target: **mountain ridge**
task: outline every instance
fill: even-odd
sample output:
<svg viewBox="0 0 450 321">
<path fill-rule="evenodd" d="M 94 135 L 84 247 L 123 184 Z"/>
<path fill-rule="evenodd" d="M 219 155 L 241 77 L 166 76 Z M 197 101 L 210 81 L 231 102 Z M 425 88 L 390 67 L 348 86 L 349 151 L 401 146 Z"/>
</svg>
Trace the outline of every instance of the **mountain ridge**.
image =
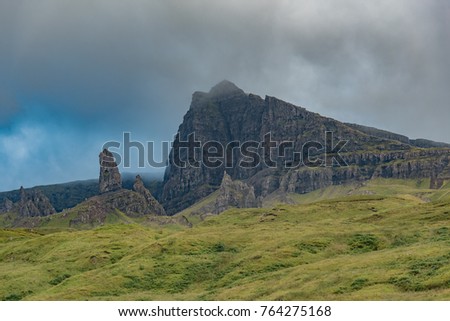
<svg viewBox="0 0 450 321">
<path fill-rule="evenodd" d="M 301 166 L 296 169 L 270 168 L 262 164 L 244 169 L 234 165 L 226 169 L 231 178 L 247 181 L 253 186 L 258 196 L 265 196 L 280 188 L 297 191 L 303 193 L 334 184 L 340 184 L 348 180 L 363 180 L 378 176 L 385 177 L 413 178 L 423 176 L 434 178 L 433 186 L 439 186 L 445 178 L 438 177 L 448 165 L 450 149 L 446 149 L 447 145 L 421 143 L 428 148 L 414 146 L 406 136 L 379 130 L 371 130 L 366 126 L 347 124 L 309 111 L 304 108 L 270 96 L 261 97 L 253 94 L 247 94 L 229 81 L 224 81 L 213 87 L 209 92 L 194 92 L 189 110 L 183 118 L 171 152 L 169 166 L 166 170 L 163 188 L 160 199 L 169 214 L 175 214 L 218 189 L 222 180 L 225 166 L 210 168 L 203 166 L 182 168 L 174 165 L 174 160 L 190 161 L 185 151 L 180 150 L 181 144 L 188 140 L 189 135 L 195 132 L 195 138 L 201 143 L 216 141 L 224 146 L 233 141 L 243 142 L 250 141 L 262 142 L 267 133 L 271 133 L 271 138 L 276 142 L 290 141 L 294 144 L 293 151 L 300 152 L 305 143 L 313 141 L 326 146 L 325 132 L 333 132 L 336 139 L 348 140 L 342 152 L 349 166 L 340 168 L 331 166 L 322 170 Z M 196 151 L 194 155 L 188 155 L 194 159 L 201 159 L 201 151 Z M 404 161 L 398 169 L 393 162 Z M 283 162 L 283 158 L 275 156 L 277 163 Z M 234 155 L 238 161 L 243 159 L 242 155 Z M 384 164 L 389 163 L 390 168 L 384 169 Z M 265 156 L 258 150 L 260 158 Z"/>
<path fill-rule="evenodd" d="M 239 181 L 253 189 L 256 199 L 261 200 L 273 193 L 306 193 L 332 185 L 339 185 L 349 181 L 362 181 L 374 178 L 430 178 L 430 187 L 438 188 L 450 178 L 449 159 L 450 144 L 430 141 L 425 139 L 411 139 L 406 136 L 368 126 L 341 122 L 271 96 L 262 97 L 244 91 L 228 80 L 224 80 L 212 87 L 209 92 L 197 91 L 193 93 L 190 107 L 181 124 L 170 157 L 173 161 L 175 156 L 187 160 L 182 151 L 177 155 L 177 144 L 188 139 L 189 134 L 194 133 L 200 142 L 214 140 L 224 145 L 232 141 L 263 141 L 265 133 L 270 133 L 275 142 L 292 141 L 294 151 L 299 151 L 305 143 L 312 140 L 326 145 L 325 131 L 332 131 L 338 138 L 349 140 L 341 152 L 341 157 L 349 166 L 310 167 L 284 168 L 289 160 L 275 157 L 278 168 L 273 168 L 260 164 L 252 168 L 240 168 L 236 166 L 229 168 L 222 166 L 215 168 L 177 168 L 171 165 L 167 168 L 162 182 L 151 181 L 147 178 L 145 182 L 156 202 L 161 202 L 170 216 L 179 212 L 219 189 L 223 182 L 223 176 L 226 169 L 232 181 Z M 88 180 L 43 186 L 24 190 L 33 193 L 37 189 L 41 190 L 57 212 L 72 208 L 86 200 L 100 194 L 98 180 Z M 115 175 L 120 175 L 110 182 L 113 190 L 119 189 L 119 185 L 131 191 L 136 180 L 127 173 L 110 175 L 110 168 L 103 168 L 100 173 L 109 179 Z M 0 211 L 4 211 L 20 200 L 20 190 L 0 193 Z M 226 203 L 227 197 L 223 197 L 219 208 L 224 209 L 232 205 L 233 201 Z M 232 184 L 226 184 L 231 190 L 223 190 L 222 195 L 234 194 Z M 323 156 L 320 151 L 313 156 Z M 264 157 L 262 153 L 258 150 L 258 155 Z M 103 186 L 104 193 L 109 190 Z M 104 153 L 103 157 L 112 157 Z"/>
<path fill-rule="evenodd" d="M 423 148 L 450 148 L 450 144 L 442 142 L 438 142 L 422 138 L 412 139 L 404 135 L 399 134 L 384 130 L 373 127 L 367 126 L 351 123 L 344 123 L 348 126 L 365 133 L 372 136 L 394 140 L 397 140 L 404 143 L 409 144 L 416 147 Z"/>
</svg>

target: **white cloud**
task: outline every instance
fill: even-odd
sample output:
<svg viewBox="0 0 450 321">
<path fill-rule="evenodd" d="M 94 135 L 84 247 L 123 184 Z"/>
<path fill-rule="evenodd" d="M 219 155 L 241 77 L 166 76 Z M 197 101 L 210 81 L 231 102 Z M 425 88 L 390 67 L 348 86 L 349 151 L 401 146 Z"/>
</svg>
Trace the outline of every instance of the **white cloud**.
<svg viewBox="0 0 450 321">
<path fill-rule="evenodd" d="M 32 164 L 32 157 L 39 149 L 45 139 L 44 130 L 35 126 L 23 125 L 11 134 L 4 134 L 0 136 L 0 155 L 5 159 L 7 159 L 8 163 L 16 165 L 26 163 Z"/>
</svg>

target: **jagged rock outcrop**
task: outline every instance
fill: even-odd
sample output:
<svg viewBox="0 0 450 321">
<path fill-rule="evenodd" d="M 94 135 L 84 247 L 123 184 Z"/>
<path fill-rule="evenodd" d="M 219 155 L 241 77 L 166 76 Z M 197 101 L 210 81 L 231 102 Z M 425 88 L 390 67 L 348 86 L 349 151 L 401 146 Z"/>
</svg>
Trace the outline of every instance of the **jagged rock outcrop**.
<svg viewBox="0 0 450 321">
<path fill-rule="evenodd" d="M 12 211 L 13 207 L 13 203 L 9 198 L 5 198 L 0 205 L 0 213 L 6 213 Z"/>
<path fill-rule="evenodd" d="M 320 188 L 353 180 L 366 180 L 375 177 L 410 178 L 426 178 L 434 180 L 430 187 L 439 186 L 443 171 L 448 167 L 450 150 L 447 144 L 436 143 L 424 140 L 411 140 L 405 136 L 364 126 L 343 123 L 306 110 L 273 97 L 266 96 L 264 99 L 256 95 L 247 94 L 229 81 L 223 81 L 211 89 L 209 93 L 197 92 L 193 94 L 191 105 L 180 126 L 170 156 L 160 200 L 169 215 L 177 213 L 218 189 L 221 185 L 225 168 L 232 180 L 241 180 L 254 187 L 255 197 L 264 197 L 277 190 L 304 193 Z M 286 141 L 294 142 L 291 151 L 301 154 L 304 144 L 311 141 L 318 142 L 323 146 L 330 142 L 324 134 L 333 131 L 335 143 L 340 139 L 348 141 L 340 153 L 349 166 L 339 167 L 333 162 L 321 167 L 312 168 L 301 165 L 290 167 L 285 165 L 292 163 L 292 159 L 273 150 L 264 154 L 261 145 L 254 151 L 261 159 L 269 155 L 277 166 L 269 166 L 263 162 L 256 162 L 249 167 L 238 166 L 246 158 L 235 149 L 220 166 L 213 167 L 205 165 L 201 148 L 196 148 L 194 154 L 188 155 L 187 150 L 179 147 L 187 142 L 190 135 L 194 133 L 196 140 L 203 144 L 209 141 L 215 141 L 225 148 L 229 142 L 263 142 L 266 135 L 270 132 L 272 141 L 279 145 Z M 199 161 L 199 166 L 193 166 L 188 163 L 184 166 L 177 166 L 175 160 L 188 161 Z M 322 157 L 325 150 L 315 150 L 314 157 Z M 225 163 L 230 159 L 234 161 L 229 164 Z M 434 148 L 420 148 L 416 146 L 427 147 Z"/>
<path fill-rule="evenodd" d="M 102 195 L 95 196 L 76 206 L 75 208 L 65 211 L 64 215 L 73 216 L 70 222 L 70 226 L 85 225 L 89 225 L 94 226 L 103 224 L 107 221 L 116 219 L 124 214 L 128 217 L 133 218 L 138 218 L 157 214 L 142 195 L 133 191 L 123 189 L 116 191 L 102 194 Z"/>
<path fill-rule="evenodd" d="M 116 209 L 131 217 L 139 217 L 152 214 L 155 215 L 165 215 L 165 210 L 146 188 L 140 176 L 137 176 L 133 186 L 134 191 L 122 190 L 122 182 L 120 173 L 112 153 L 105 149 L 99 154 L 100 162 L 100 173 L 99 182 L 101 196 L 92 198 L 92 203 L 97 204 L 91 208 L 100 208 L 100 210 L 95 212 L 101 212 L 101 215 L 95 215 L 102 217 L 106 215 L 105 213 Z M 98 204 L 105 203 L 101 205 Z"/>
<path fill-rule="evenodd" d="M 126 219 L 126 217 L 133 218 L 140 218 L 148 216 L 158 216 L 165 215 L 164 209 L 152 195 L 150 191 L 146 189 L 140 175 L 136 177 L 133 187 L 133 191 L 121 188 L 121 176 L 111 152 L 104 150 L 100 155 L 100 188 L 101 194 L 90 198 L 72 209 L 66 210 L 65 214 L 75 217 L 70 220 L 70 226 L 89 225 L 94 226 L 104 224 L 108 219 L 113 220 L 121 217 Z"/>
<path fill-rule="evenodd" d="M 222 182 L 219 189 L 219 194 L 216 200 L 213 213 L 218 214 L 232 207 L 237 208 L 251 208 L 260 207 L 261 205 L 255 195 L 253 187 L 241 181 L 233 181 L 229 175 L 225 172 L 223 176 Z"/>
<path fill-rule="evenodd" d="M 122 182 L 120 173 L 116 162 L 112 153 L 105 148 L 99 155 L 100 170 L 99 183 L 99 188 L 100 194 L 120 190 L 122 187 Z"/>
<path fill-rule="evenodd" d="M 148 205 L 151 209 L 152 213 L 159 215 L 166 215 L 166 213 L 164 209 L 160 203 L 155 199 L 149 190 L 145 187 L 140 175 L 137 175 L 136 178 L 135 182 L 133 186 L 133 190 L 142 196 L 143 196 L 146 201 Z"/>
<path fill-rule="evenodd" d="M 46 216 L 57 213 L 52 205 L 49 200 L 41 191 L 37 190 L 33 190 L 27 193 L 22 186 L 20 189 L 20 201 L 13 205 L 13 210 L 19 213 L 20 217 L 29 217 Z"/>
</svg>

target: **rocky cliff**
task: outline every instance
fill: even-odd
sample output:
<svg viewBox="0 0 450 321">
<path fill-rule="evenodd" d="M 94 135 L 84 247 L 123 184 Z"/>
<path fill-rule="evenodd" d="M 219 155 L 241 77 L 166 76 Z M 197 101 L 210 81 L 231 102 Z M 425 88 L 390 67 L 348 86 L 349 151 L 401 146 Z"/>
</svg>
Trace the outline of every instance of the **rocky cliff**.
<svg viewBox="0 0 450 321">
<path fill-rule="evenodd" d="M 180 126 L 170 156 L 170 164 L 166 172 L 160 200 L 163 204 L 168 214 L 173 214 L 193 204 L 203 197 L 220 188 L 225 169 L 232 180 L 240 180 L 252 186 L 256 197 L 264 197 L 277 190 L 304 193 L 333 184 L 340 184 L 352 180 L 365 180 L 374 177 L 390 177 L 401 178 L 420 177 L 433 179 L 433 187 L 439 186 L 443 173 L 448 167 L 450 149 L 446 148 L 446 144 L 436 143 L 425 140 L 411 140 L 404 136 L 363 126 L 343 123 L 269 96 L 262 98 L 256 95 L 246 93 L 230 82 L 223 81 L 207 92 L 194 92 L 191 105 Z M 270 157 L 273 164 L 256 161 L 248 166 L 240 166 L 249 158 L 232 148 L 230 153 L 219 166 L 212 167 L 205 165 L 201 148 L 196 148 L 194 154 L 188 154 L 185 147 L 189 144 L 191 135 L 195 133 L 195 138 L 204 148 L 204 143 L 213 141 L 225 147 L 233 142 L 264 142 L 269 132 L 272 140 L 278 146 L 284 142 L 292 142 L 291 151 L 303 154 L 305 144 L 312 141 L 324 146 L 333 146 L 340 140 L 348 141 L 339 152 L 348 166 L 340 166 L 330 158 L 326 163 L 314 168 L 298 164 L 296 160 L 276 150 L 262 149 L 261 144 L 252 151 L 261 159 Z M 311 148 L 313 158 L 323 158 L 327 149 L 319 149 Z M 325 132 L 333 132 L 331 141 Z M 186 166 L 178 166 L 184 162 Z"/>
<path fill-rule="evenodd" d="M 13 203 L 9 198 L 5 198 L 0 205 L 0 213 L 5 213 L 10 212 L 13 208 Z"/>
<path fill-rule="evenodd" d="M 166 215 L 166 213 L 164 209 L 160 203 L 155 199 L 149 190 L 145 187 L 140 175 L 137 175 L 136 178 L 135 182 L 133 186 L 133 190 L 143 197 L 148 205 L 152 210 L 151 212 L 158 215 Z"/>
<path fill-rule="evenodd" d="M 143 181 L 139 175 L 135 179 L 132 190 L 121 188 L 121 175 L 112 155 L 109 151 L 105 150 L 100 153 L 100 166 L 99 185 L 101 194 L 90 197 L 72 208 L 63 210 L 57 214 L 48 198 L 38 189 L 26 190 L 21 187 L 17 196 L 12 193 L 16 198 L 17 202 L 13 203 L 8 197 L 0 201 L 0 214 L 4 214 L 3 227 L 37 227 L 52 221 L 55 226 L 90 227 L 111 222 L 133 222 L 132 218 L 138 218 L 140 222 L 144 219 L 149 220 L 153 218 L 158 222 L 157 217 L 165 215 L 164 209 L 145 186 Z M 167 220 L 167 223 L 174 222 L 178 225 L 179 221 Z"/>
<path fill-rule="evenodd" d="M 411 139 L 406 136 L 375 128 L 356 124 L 348 123 L 344 123 L 348 126 L 362 132 L 375 137 L 387 139 L 392 140 L 396 140 L 416 147 L 425 148 L 435 148 L 433 147 L 442 148 L 450 148 L 450 144 L 439 142 L 435 142 L 430 140 L 424 139 Z"/>
<path fill-rule="evenodd" d="M 256 198 L 253 186 L 240 181 L 233 181 L 229 175 L 225 172 L 223 176 L 222 182 L 219 189 L 219 194 L 216 199 L 213 210 L 214 214 L 218 214 L 230 208 L 251 208 L 260 207 L 261 205 L 257 198 Z"/>
<path fill-rule="evenodd" d="M 138 193 L 130 190 L 121 189 L 116 191 L 105 193 L 91 198 L 81 203 L 74 208 L 64 212 L 63 214 L 72 218 L 68 224 L 73 227 L 80 225 L 87 225 L 94 226 L 102 224 L 108 221 L 108 218 L 123 215 L 123 214 L 131 218 L 140 218 L 152 215 L 159 215 L 154 209 L 153 204 L 149 204 L 145 198 L 145 197 Z"/>
<path fill-rule="evenodd" d="M 20 187 L 19 194 L 19 200 L 14 203 L 9 198 L 5 198 L 0 205 L 0 213 L 9 213 L 7 212 L 16 213 L 20 218 L 35 217 L 46 216 L 51 215 L 56 213 L 56 211 L 47 197 L 38 189 L 34 189 L 26 191 L 23 187 Z"/>
<path fill-rule="evenodd" d="M 26 193 L 22 186 L 20 189 L 20 201 L 15 204 L 17 210 L 21 217 L 25 217 L 46 216 L 57 213 L 52 205 L 49 200 L 42 192 L 38 190 L 34 190 L 30 193 Z"/>
<path fill-rule="evenodd" d="M 67 216 L 73 217 L 70 222 L 70 226 L 85 225 L 94 225 L 102 224 L 108 220 L 108 217 L 123 214 L 131 218 L 139 218 L 154 215 L 165 215 L 164 209 L 152 195 L 150 191 L 145 187 L 140 175 L 137 176 L 133 185 L 133 190 L 128 190 L 121 187 L 122 184 L 121 175 L 111 152 L 105 149 L 99 154 L 100 162 L 100 169 L 99 184 L 101 194 L 90 198 L 64 213 Z"/>
</svg>

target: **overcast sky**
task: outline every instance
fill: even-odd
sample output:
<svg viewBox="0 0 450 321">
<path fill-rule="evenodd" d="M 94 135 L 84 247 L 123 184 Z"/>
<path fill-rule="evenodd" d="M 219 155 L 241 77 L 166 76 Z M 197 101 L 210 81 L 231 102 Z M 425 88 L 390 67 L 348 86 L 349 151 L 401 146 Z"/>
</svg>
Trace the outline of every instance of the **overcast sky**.
<svg viewBox="0 0 450 321">
<path fill-rule="evenodd" d="M 130 131 L 133 140 L 171 140 L 189 107 L 192 91 L 206 91 L 224 78 L 232 81 L 246 92 L 277 97 L 330 117 L 389 130 L 415 138 L 422 137 L 450 143 L 450 2 L 437 0 L 355 1 L 316 0 L 306 1 L 256 1 L 78 0 L 0 0 L 0 190 L 98 177 L 98 154 L 104 142 L 120 138 L 123 131 Z"/>
</svg>

